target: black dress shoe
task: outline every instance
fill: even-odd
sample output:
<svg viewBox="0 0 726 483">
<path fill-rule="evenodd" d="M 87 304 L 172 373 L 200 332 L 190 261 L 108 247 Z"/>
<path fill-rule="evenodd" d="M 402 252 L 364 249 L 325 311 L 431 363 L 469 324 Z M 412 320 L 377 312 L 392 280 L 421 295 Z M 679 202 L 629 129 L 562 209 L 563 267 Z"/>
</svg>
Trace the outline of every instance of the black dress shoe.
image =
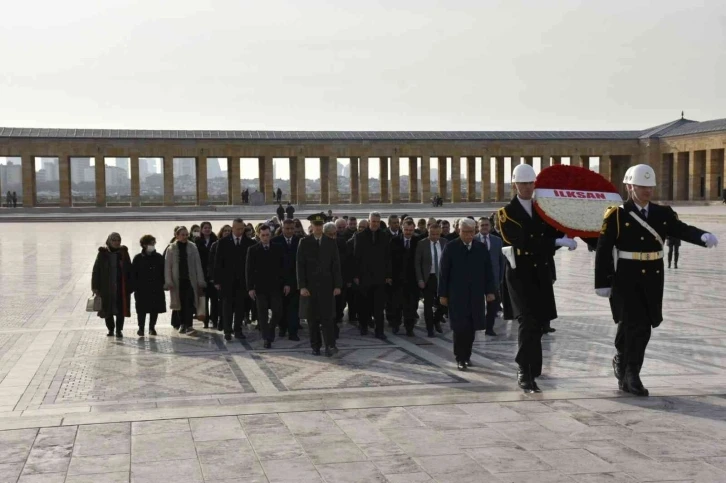
<svg viewBox="0 0 726 483">
<path fill-rule="evenodd" d="M 380 340 L 385 341 L 387 340 L 387 336 L 384 334 L 376 334 L 374 337 Z"/>
<path fill-rule="evenodd" d="M 180 327 L 179 332 L 181 334 L 186 334 L 187 332 L 187 327 L 183 326 L 185 327 Z"/>
<path fill-rule="evenodd" d="M 122 331 L 118 330 L 116 332 L 116 337 L 119 338 L 123 338 L 123 334 Z"/>
<path fill-rule="evenodd" d="M 288 336 L 288 339 L 292 341 L 300 341 L 300 337 L 297 335 L 292 335 L 292 334 Z"/>
<path fill-rule="evenodd" d="M 327 357 L 332 357 L 333 353 L 331 349 L 330 348 L 326 348 L 324 352 L 324 355 Z"/>
<path fill-rule="evenodd" d="M 551 327 L 548 327 L 547 330 L 547 332 L 552 333 L 556 332 L 556 329 Z"/>
<path fill-rule="evenodd" d="M 429 330 L 427 334 L 427 337 L 431 338 L 435 337 L 434 331 L 433 330 Z"/>
<path fill-rule="evenodd" d="M 339 349 L 335 346 L 333 346 L 329 348 L 333 355 L 338 353 L 339 351 Z"/>
<path fill-rule="evenodd" d="M 264 348 L 266 349 L 270 349 L 271 347 L 271 342 L 269 341 L 265 341 L 264 344 Z"/>
<path fill-rule="evenodd" d="M 321 355 L 321 353 L 320 349 L 313 349 L 312 351 L 312 355 L 317 356 Z"/>
<path fill-rule="evenodd" d="M 639 370 L 636 369 L 630 366 L 626 368 L 625 374 L 624 381 L 623 379 L 624 390 L 636 396 L 649 396 L 649 392 L 643 385 L 639 377 Z"/>
<path fill-rule="evenodd" d="M 434 329 L 439 333 L 443 333 L 442 327 L 441 326 L 439 322 L 435 322 L 437 323 L 434 323 Z"/>
<path fill-rule="evenodd" d="M 462 361 L 458 362 L 457 363 L 457 369 L 460 371 L 465 371 L 467 370 L 467 366 L 465 362 L 460 362 Z"/>
<path fill-rule="evenodd" d="M 411 337 L 415 336 L 414 330 L 412 329 L 406 329 L 406 335 L 409 337 Z"/>
<path fill-rule="evenodd" d="M 112 330 L 107 333 L 107 337 L 113 337 L 114 335 L 114 331 Z"/>
<path fill-rule="evenodd" d="M 531 392 L 534 391 L 532 380 L 529 373 L 520 369 L 517 374 L 517 378 L 518 386 L 525 391 Z"/>
<path fill-rule="evenodd" d="M 612 360 L 612 364 L 614 375 L 618 381 L 622 381 L 624 376 L 624 371 L 623 356 L 617 353 Z"/>
<path fill-rule="evenodd" d="M 532 390 L 537 393 L 541 393 L 542 392 L 540 388 L 538 386 L 535 379 L 533 378 L 531 382 L 532 386 Z"/>
<path fill-rule="evenodd" d="M 224 337 L 226 341 L 230 341 L 232 340 L 232 336 L 229 334 L 225 334 Z"/>
<path fill-rule="evenodd" d="M 473 365 L 472 365 L 470 360 L 466 360 L 465 362 L 464 360 L 464 364 L 468 367 L 473 367 Z"/>
<path fill-rule="evenodd" d="M 219 324 L 217 327 L 218 332 L 219 331 L 223 331 L 224 329 L 223 324 Z"/>
<path fill-rule="evenodd" d="M 204 328 L 209 328 L 209 324 L 208 322 L 204 322 L 203 325 Z"/>
<path fill-rule="evenodd" d="M 144 335 L 144 331 L 143 329 L 139 329 L 137 332 L 137 335 L 141 337 L 145 336 Z"/>
<path fill-rule="evenodd" d="M 489 331 L 485 331 L 485 335 L 492 336 L 497 336 L 497 334 L 492 330 L 487 330 Z"/>
</svg>

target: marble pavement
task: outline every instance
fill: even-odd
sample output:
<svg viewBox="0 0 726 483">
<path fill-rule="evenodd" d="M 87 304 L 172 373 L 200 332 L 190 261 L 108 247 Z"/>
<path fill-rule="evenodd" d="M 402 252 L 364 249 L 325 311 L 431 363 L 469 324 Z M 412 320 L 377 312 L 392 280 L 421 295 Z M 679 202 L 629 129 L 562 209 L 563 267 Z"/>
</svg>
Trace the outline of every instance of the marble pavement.
<svg viewBox="0 0 726 483">
<path fill-rule="evenodd" d="M 339 354 L 330 359 L 310 356 L 306 330 L 300 342 L 279 340 L 267 351 L 253 330 L 245 343 L 225 341 L 219 332 L 199 328 L 196 338 L 180 335 L 170 328 L 168 313 L 159 318 L 157 337 L 137 338 L 135 319 L 127 320 L 124 339 L 106 338 L 104 321 L 84 311 L 96 249 L 111 231 L 119 231 L 133 254 L 138 251 L 138 238 L 147 232 L 166 240 L 176 222 L 5 223 L 0 248 L 0 483 L 61 482 L 220 482 L 539 482 L 726 481 L 726 329 L 723 325 L 726 295 L 722 285 L 726 272 L 726 218 L 716 206 L 710 214 L 697 209 L 683 218 L 717 234 L 724 244 L 714 251 L 683 245 L 679 270 L 666 270 L 665 323 L 654 331 L 642 377 L 652 396 L 643 400 L 619 394 L 610 367 L 614 327 L 606 301 L 595 296 L 592 289 L 593 255 L 583 245 L 574 253 L 557 253 L 559 319 L 552 324 L 558 331 L 544 338 L 545 365 L 541 395 L 522 395 L 515 382 L 516 326 L 498 319 L 495 338 L 478 334 L 471 372 L 457 372 L 451 353 L 452 343 L 449 331 L 430 340 L 419 326 L 414 337 L 390 335 L 386 343 L 360 334 L 344 320 Z"/>
</svg>

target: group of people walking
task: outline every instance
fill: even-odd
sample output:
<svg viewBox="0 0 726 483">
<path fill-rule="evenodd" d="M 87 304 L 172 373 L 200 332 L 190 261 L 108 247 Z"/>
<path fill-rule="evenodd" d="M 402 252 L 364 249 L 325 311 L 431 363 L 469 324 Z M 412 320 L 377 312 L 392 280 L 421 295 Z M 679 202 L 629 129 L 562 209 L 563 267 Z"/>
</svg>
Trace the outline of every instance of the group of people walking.
<svg viewBox="0 0 726 483">
<path fill-rule="evenodd" d="M 178 227 L 163 256 L 155 251 L 156 241 L 150 234 L 140 238 L 141 251 L 132 261 L 118 234 L 113 232 L 99 252 L 93 272 L 93 291 L 101 296 L 109 336 L 121 337 L 124 318 L 130 315 L 130 293 L 135 295 L 140 337 L 144 334 L 146 317 L 149 313 L 149 333 L 153 335 L 158 314 L 166 311 L 164 289 L 171 292 L 172 323 L 178 325 L 180 333 L 191 333 L 194 317 L 223 332 L 226 340 L 245 339 L 245 325 L 256 318 L 265 347 L 269 349 L 277 336 L 299 341 L 300 320 L 307 321 L 313 354 L 332 356 L 337 352 L 336 342 L 346 310 L 349 322 L 357 325 L 360 332 L 384 340 L 386 321 L 392 334 L 414 335 L 421 298 L 427 337 L 443 332 L 441 324 L 448 321 L 453 332 L 454 354 L 459 371 L 470 369 L 476 330 L 495 337 L 494 322 L 501 309 L 504 319 L 518 321 L 517 382 L 525 392 L 540 392 L 536 379 L 543 373 L 542 336 L 555 330 L 549 324 L 558 317 L 553 286 L 556 279 L 554 256 L 559 248 L 577 249 L 577 242 L 546 223 L 533 207 L 535 171 L 524 163 L 514 169 L 512 179 L 517 193 L 512 201 L 489 217 L 458 219 L 452 227 L 447 220 L 389 216 L 386 224 L 378 211 L 359 221 L 354 217 L 333 218 L 332 212 L 311 214 L 307 237 L 298 219 L 273 220 L 252 229 L 239 217 L 215 235 L 208 221 L 192 228 L 191 241 L 186 227 Z M 613 365 L 620 389 L 636 395 L 648 395 L 639 377 L 651 328 L 660 325 L 663 288 L 663 238 L 682 240 L 709 247 L 717 245 L 716 236 L 682 223 L 672 209 L 650 203 L 656 175 L 647 164 L 630 168 L 625 180 L 630 198 L 621 206 L 607 210 L 600 237 L 583 240 L 596 251 L 595 287 L 597 295 L 609 297 L 614 321 L 618 324 Z"/>
</svg>

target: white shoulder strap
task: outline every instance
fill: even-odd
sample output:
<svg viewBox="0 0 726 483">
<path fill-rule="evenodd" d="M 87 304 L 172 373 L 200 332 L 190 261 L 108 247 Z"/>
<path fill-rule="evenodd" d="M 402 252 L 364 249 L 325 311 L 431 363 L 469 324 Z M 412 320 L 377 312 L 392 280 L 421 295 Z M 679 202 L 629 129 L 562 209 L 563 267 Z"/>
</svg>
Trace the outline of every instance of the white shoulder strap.
<svg viewBox="0 0 726 483">
<path fill-rule="evenodd" d="M 629 213 L 638 223 L 655 237 L 658 241 L 663 248 L 664 243 L 662 237 L 644 220 L 640 217 L 634 212 L 630 211 Z"/>
</svg>

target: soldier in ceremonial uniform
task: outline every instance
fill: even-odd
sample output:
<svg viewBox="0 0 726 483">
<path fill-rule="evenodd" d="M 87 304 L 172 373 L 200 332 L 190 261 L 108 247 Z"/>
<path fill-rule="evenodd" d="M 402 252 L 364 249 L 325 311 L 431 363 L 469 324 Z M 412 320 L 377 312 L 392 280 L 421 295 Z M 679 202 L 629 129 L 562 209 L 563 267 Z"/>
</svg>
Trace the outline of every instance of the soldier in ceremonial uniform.
<svg viewBox="0 0 726 483">
<path fill-rule="evenodd" d="M 624 181 L 630 198 L 620 207 L 614 206 L 607 210 L 596 250 L 595 273 L 595 289 L 598 296 L 609 297 L 614 321 L 618 324 L 615 340 L 616 354 L 612 362 L 615 375 L 620 389 L 638 396 L 646 396 L 650 393 L 643 385 L 639 376 L 652 327 L 657 327 L 662 321 L 662 304 L 664 283 L 663 240 L 668 236 L 706 247 L 716 246 L 718 242 L 714 235 L 681 222 L 671 207 L 650 203 L 656 183 L 655 172 L 649 165 L 641 164 L 632 167 L 627 171 Z"/>
<path fill-rule="evenodd" d="M 312 226 L 312 235 L 306 237 L 300 241 L 297 254 L 297 280 L 300 291 L 300 318 L 307 319 L 310 331 L 311 346 L 314 355 L 320 355 L 321 346 L 325 344 L 325 355 L 330 357 L 337 351 L 334 332 L 335 296 L 340 295 L 342 285 L 341 266 L 337 244 L 334 240 L 323 235 L 323 226 L 327 218 L 324 212 L 308 216 Z"/>
<path fill-rule="evenodd" d="M 536 176 L 533 168 L 526 164 L 519 164 L 513 171 L 512 178 L 518 195 L 497 213 L 497 228 L 504 242 L 503 253 L 507 259 L 503 284 L 501 288 L 505 319 L 519 321 L 518 351 L 515 359 L 518 365 L 518 386 L 527 392 L 541 392 L 534 379 L 542 374 L 542 351 L 541 340 L 543 329 L 549 321 L 557 318 L 551 266 L 556 247 L 567 247 L 571 250 L 576 249 L 577 243 L 548 225 L 539 216 L 533 206 L 534 183 Z"/>
</svg>

